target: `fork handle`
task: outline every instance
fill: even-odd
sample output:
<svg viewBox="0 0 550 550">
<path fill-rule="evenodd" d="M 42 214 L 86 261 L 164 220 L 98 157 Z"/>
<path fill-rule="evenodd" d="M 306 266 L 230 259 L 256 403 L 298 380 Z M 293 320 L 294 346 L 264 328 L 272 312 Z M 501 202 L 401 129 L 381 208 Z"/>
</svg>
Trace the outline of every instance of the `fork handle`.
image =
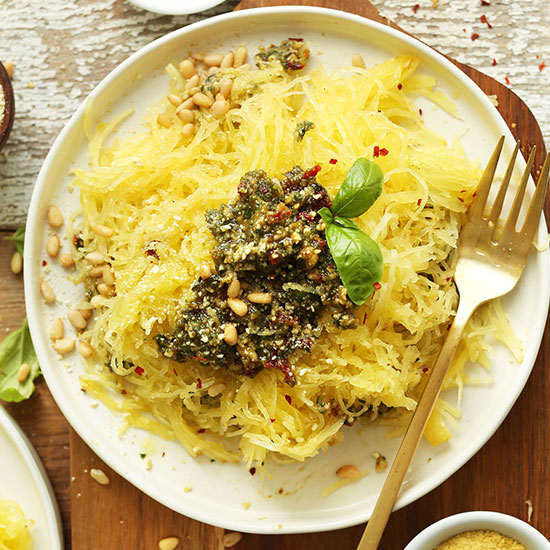
<svg viewBox="0 0 550 550">
<path fill-rule="evenodd" d="M 356 550 L 376 550 L 383 533 L 404 479 L 417 448 L 444 381 L 445 377 L 458 346 L 467 321 L 479 304 L 460 300 L 457 313 L 413 415 L 375 506 L 359 544 Z"/>
</svg>

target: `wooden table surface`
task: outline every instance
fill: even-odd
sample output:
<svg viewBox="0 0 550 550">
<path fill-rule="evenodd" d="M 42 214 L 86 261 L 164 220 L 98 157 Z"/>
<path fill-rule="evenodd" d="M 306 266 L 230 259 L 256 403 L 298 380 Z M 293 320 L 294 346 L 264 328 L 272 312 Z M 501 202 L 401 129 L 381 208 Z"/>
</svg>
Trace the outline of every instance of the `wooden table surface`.
<svg viewBox="0 0 550 550">
<path fill-rule="evenodd" d="M 14 276 L 8 268 L 13 246 L 3 238 L 24 221 L 32 186 L 47 150 L 69 116 L 100 79 L 132 52 L 153 39 L 183 25 L 233 9 L 238 1 L 229 1 L 203 14 L 177 17 L 161 16 L 139 11 L 122 0 L 75 1 L 53 0 L 46 5 L 35 0 L 3 0 L 0 4 L 0 59 L 15 62 L 14 84 L 18 117 L 10 140 L 0 157 L 0 337 L 19 326 L 24 316 L 22 278 Z M 550 503 L 545 495 L 550 484 L 550 439 L 545 428 L 550 425 L 550 378 L 543 368 L 550 363 L 550 341 L 547 329 L 540 354 L 528 384 L 504 423 L 483 449 L 446 482 L 420 500 L 393 514 L 381 547 L 386 550 L 399 550 L 421 529 L 444 516 L 471 509 L 491 509 L 528 519 L 527 500 L 533 504 L 531 523 L 550 538 Z M 507 76 L 512 86 L 527 102 L 536 115 L 547 143 L 550 139 L 550 35 L 543 29 L 550 27 L 550 9 L 547 0 L 533 0 L 520 3 L 509 0 L 495 1 L 483 8 L 470 0 L 421 1 L 414 11 L 415 1 L 380 0 L 372 2 L 402 27 L 448 55 L 474 64 L 503 82 Z M 100 462 L 73 434 L 52 399 L 42 379 L 30 401 L 6 406 L 36 446 L 54 487 L 61 511 L 67 548 L 71 548 L 71 539 L 92 542 L 74 545 L 75 550 L 104 549 L 93 545 L 94 531 L 81 515 L 82 507 L 71 517 L 71 507 L 85 494 L 87 479 L 81 472 Z M 120 511 L 110 511 L 112 522 L 117 522 L 117 534 L 106 548 L 155 548 L 159 537 L 178 533 L 188 550 L 220 548 L 222 531 L 182 518 L 148 499 L 142 499 L 140 516 L 125 520 Z M 359 526 L 341 531 L 320 535 L 265 536 L 247 535 L 237 548 L 294 550 L 313 547 L 353 548 L 363 528 Z M 112 488 L 129 501 L 136 498 L 136 490 L 111 472 Z M 490 29 L 478 19 L 484 12 L 494 28 Z M 481 37 L 471 41 L 473 31 Z M 69 441 L 73 446 L 69 464 Z"/>
</svg>

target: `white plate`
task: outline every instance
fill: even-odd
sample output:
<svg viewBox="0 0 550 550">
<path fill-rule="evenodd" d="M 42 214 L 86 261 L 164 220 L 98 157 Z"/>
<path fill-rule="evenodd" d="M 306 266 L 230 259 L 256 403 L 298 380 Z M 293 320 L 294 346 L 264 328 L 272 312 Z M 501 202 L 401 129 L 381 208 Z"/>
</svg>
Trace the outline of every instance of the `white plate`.
<svg viewBox="0 0 550 550">
<path fill-rule="evenodd" d="M 344 428 L 346 441 L 304 464 L 284 465 L 270 464 L 271 481 L 251 476 L 242 465 L 225 465 L 188 457 L 179 445 L 163 441 L 134 429 L 120 439 L 117 432 L 120 422 L 102 405 L 92 409 L 90 397 L 79 391 L 78 374 L 82 368 L 76 353 L 59 362 L 51 348 L 46 330 L 54 316 L 63 316 L 70 305 L 81 299 L 81 292 L 66 280 L 66 273 L 56 265 L 46 276 L 63 303 L 53 307 L 44 305 L 39 292 L 39 282 L 46 238 L 45 214 L 48 204 L 55 203 L 68 213 L 78 208 L 77 192 L 67 193 L 68 170 L 87 164 L 82 105 L 58 137 L 41 170 L 30 205 L 25 246 L 25 295 L 31 333 L 46 380 L 60 408 L 78 433 L 106 463 L 150 496 L 184 515 L 226 528 L 259 533 L 283 533 L 331 530 L 364 522 L 369 517 L 385 476 L 374 472 L 372 452 L 377 450 L 392 459 L 399 441 L 387 441 L 383 429 L 361 426 Z M 506 154 L 510 155 L 513 139 L 506 125 L 485 94 L 447 60 L 419 42 L 395 30 L 346 13 L 316 8 L 289 7 L 251 10 L 219 16 L 176 31 L 140 50 L 111 73 L 91 94 L 90 103 L 95 121 L 106 119 L 132 105 L 137 113 L 119 130 L 119 137 L 139 127 L 142 110 L 157 101 L 167 88 L 168 79 L 163 70 L 167 62 L 179 60 L 192 50 L 221 51 L 247 43 L 251 52 L 261 43 L 279 42 L 284 36 L 304 36 L 311 44 L 312 62 L 320 58 L 327 67 L 336 67 L 358 50 L 370 65 L 396 54 L 411 53 L 420 57 L 422 71 L 436 76 L 443 89 L 457 101 L 465 122 L 458 122 L 426 102 L 420 101 L 427 124 L 449 137 L 464 131 L 463 142 L 468 155 L 485 163 L 499 136 L 507 135 Z M 495 383 L 491 386 L 467 387 L 463 403 L 463 417 L 451 441 L 435 448 L 422 443 L 398 501 L 399 508 L 419 498 L 453 474 L 487 441 L 506 416 L 526 382 L 540 345 L 549 299 L 550 264 L 548 251 L 531 256 L 525 273 L 516 290 L 502 301 L 517 335 L 525 344 L 525 361 L 518 366 L 504 349 L 496 347 L 493 363 Z M 321 490 L 337 480 L 333 472 L 344 463 L 368 464 L 369 476 L 322 499 Z M 153 454 L 153 469 L 145 472 L 139 452 Z M 541 221 L 541 239 L 547 229 Z"/>
<path fill-rule="evenodd" d="M 0 405 L 0 454 L 1 458 L 0 479 L 0 500 L 12 500 L 17 502 L 21 507 L 26 517 L 35 521 L 31 531 L 33 542 L 33 550 L 59 550 L 63 549 L 61 521 L 54 493 L 38 455 L 25 435 L 5 410 Z"/>
<path fill-rule="evenodd" d="M 178 15 L 198 13 L 204 11 L 220 4 L 226 0 L 127 0 L 132 4 L 138 7 L 155 13 L 171 15 Z"/>
</svg>

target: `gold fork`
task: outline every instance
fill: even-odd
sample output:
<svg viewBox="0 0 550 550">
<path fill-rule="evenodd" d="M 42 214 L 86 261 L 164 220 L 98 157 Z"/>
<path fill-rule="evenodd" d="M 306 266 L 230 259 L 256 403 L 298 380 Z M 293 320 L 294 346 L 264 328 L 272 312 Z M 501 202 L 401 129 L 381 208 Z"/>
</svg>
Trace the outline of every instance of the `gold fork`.
<svg viewBox="0 0 550 550">
<path fill-rule="evenodd" d="M 487 200 L 504 141 L 503 136 L 498 143 L 480 181 L 475 198 L 468 212 L 468 219 L 461 232 L 457 249 L 458 257 L 454 278 L 459 292 L 460 300 L 455 318 L 414 413 L 362 537 L 357 550 L 376 550 L 408 469 L 440 391 L 447 372 L 458 346 L 467 321 L 480 304 L 510 292 L 514 288 L 522 273 L 535 236 L 543 209 L 550 171 L 550 153 L 546 158 L 524 222 L 520 230 L 515 231 L 527 184 L 534 160 L 535 147 L 531 152 L 508 217 L 501 232 L 497 226 L 519 148 L 519 141 L 516 145 L 499 190 L 489 214 L 485 214 Z"/>
</svg>

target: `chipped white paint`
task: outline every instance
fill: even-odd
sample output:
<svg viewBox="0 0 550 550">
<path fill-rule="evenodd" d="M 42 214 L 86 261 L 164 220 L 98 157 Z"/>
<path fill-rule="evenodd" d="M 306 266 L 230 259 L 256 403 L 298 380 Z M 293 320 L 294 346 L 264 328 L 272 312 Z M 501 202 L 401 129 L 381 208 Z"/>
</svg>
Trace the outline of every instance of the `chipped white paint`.
<svg viewBox="0 0 550 550">
<path fill-rule="evenodd" d="M 0 229 L 13 229 L 24 221 L 33 185 L 43 160 L 55 137 L 84 98 L 103 77 L 133 52 L 155 39 L 173 30 L 204 18 L 229 11 L 237 4 L 239 0 L 230 0 L 202 14 L 173 17 L 148 13 L 133 7 L 124 0 L 74 0 L 70 2 L 63 0 L 0 0 L 0 58 L 14 62 L 14 83 L 16 106 L 16 118 L 11 137 L 0 157 Z M 491 0 L 491 6 L 480 6 L 480 0 L 440 0 L 434 9 L 432 0 L 372 0 L 382 13 L 427 43 L 456 59 L 469 64 L 501 81 L 508 77 L 512 87 L 529 105 L 539 120 L 546 142 L 550 144 L 550 5 L 549 0 Z M 492 29 L 479 20 L 485 13 Z M 473 42 L 470 37 L 475 31 L 481 37 Z M 538 67 L 543 61 L 548 65 L 542 72 Z M 412 8 L 417 1 L 420 7 L 415 14 Z M 498 65 L 491 66 L 494 58 Z"/>
</svg>

